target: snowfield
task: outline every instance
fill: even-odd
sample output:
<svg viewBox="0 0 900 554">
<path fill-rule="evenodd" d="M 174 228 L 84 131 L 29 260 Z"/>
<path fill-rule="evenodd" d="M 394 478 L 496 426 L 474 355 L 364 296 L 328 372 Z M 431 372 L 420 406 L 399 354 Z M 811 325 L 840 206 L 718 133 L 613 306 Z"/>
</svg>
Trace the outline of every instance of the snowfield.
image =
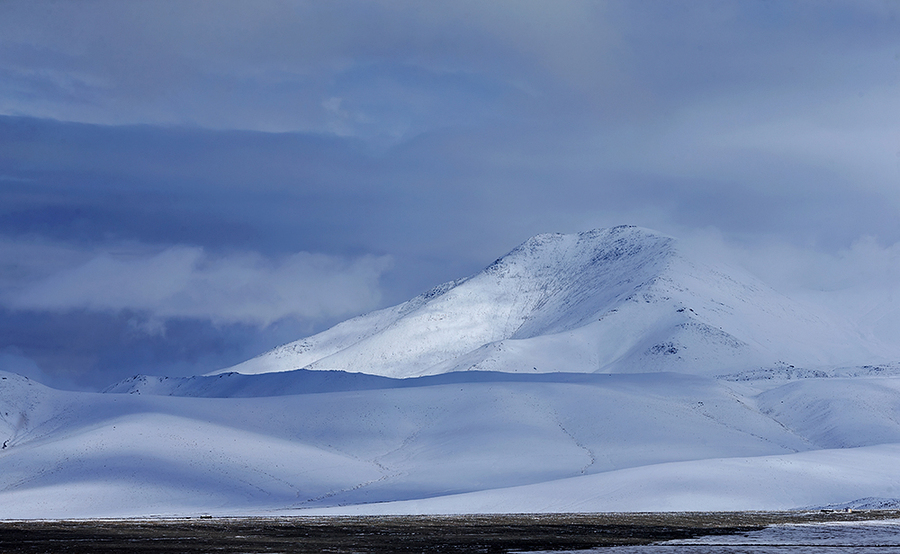
<svg viewBox="0 0 900 554">
<path fill-rule="evenodd" d="M 135 376 L 100 393 L 60 392 L 9 372 L 0 374 L 0 518 L 71 518 L 164 515 L 343 514 L 709 510 L 779 509 L 848 504 L 870 498 L 890 503 L 900 496 L 900 370 L 883 347 L 846 322 L 837 322 L 787 299 L 746 274 L 687 257 L 672 238 L 627 226 L 581 234 L 537 236 L 473 277 L 444 285 L 403 304 L 354 319 L 216 374 L 186 378 Z"/>
</svg>

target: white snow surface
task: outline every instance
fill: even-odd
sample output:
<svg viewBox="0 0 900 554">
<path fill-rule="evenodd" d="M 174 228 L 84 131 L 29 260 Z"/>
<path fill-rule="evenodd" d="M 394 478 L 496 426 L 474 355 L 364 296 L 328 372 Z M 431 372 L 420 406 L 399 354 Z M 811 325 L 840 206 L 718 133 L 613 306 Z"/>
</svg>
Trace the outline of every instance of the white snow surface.
<svg viewBox="0 0 900 554">
<path fill-rule="evenodd" d="M 467 370 L 515 372 L 623 372 L 678 371 L 708 375 L 783 362 L 798 365 L 833 365 L 884 360 L 876 348 L 848 323 L 820 314 L 783 296 L 750 275 L 735 268 L 707 263 L 683 252 L 675 239 L 638 227 L 617 227 L 572 235 L 550 234 L 535 236 L 472 277 L 443 285 L 400 305 L 351 319 L 319 334 L 278 347 L 258 357 L 220 371 L 253 374 L 300 369 L 339 370 L 394 377 L 408 377 Z"/>
<path fill-rule="evenodd" d="M 736 382 L 680 373 L 519 375 L 472 372 L 448 376 L 356 383 L 361 374 L 346 374 L 308 393 L 242 397 L 165 396 L 134 388 L 131 394 L 66 392 L 50 389 L 15 374 L 0 373 L 0 434 L 7 446 L 0 451 L 0 518 L 64 518 L 210 514 L 225 515 L 343 513 L 439 513 L 654 510 L 780 509 L 900 496 L 900 426 L 897 422 L 900 390 L 896 377 L 816 378 L 784 382 Z M 226 376 L 203 380 L 206 394 L 229 394 L 232 385 L 208 386 L 237 377 L 252 380 L 265 376 Z M 314 372 L 288 372 L 300 380 Z"/>
<path fill-rule="evenodd" d="M 357 318 L 216 375 L 179 378 L 136 376 L 99 393 L 58 391 L 12 373 L 0 374 L 0 519 L 213 515 L 360 514 L 788 509 L 815 506 L 882 506 L 897 502 L 900 486 L 900 363 L 874 363 L 880 354 L 851 327 L 809 311 L 741 272 L 689 259 L 671 238 L 630 226 L 581 234 L 537 236 L 474 277 L 443 286 L 401 305 Z"/>
<path fill-rule="evenodd" d="M 505 489 L 398 502 L 327 509 L 310 510 L 309 514 L 324 515 L 340 514 L 363 515 L 479 513 L 539 513 L 685 511 L 737 511 L 794 509 L 802 505 L 823 505 L 836 496 L 851 498 L 865 490 L 900 491 L 900 469 L 896 462 L 900 453 L 900 443 L 866 448 L 843 450 L 822 450 L 791 455 L 718 459 L 660 464 Z M 835 505 L 883 509 L 885 504 L 868 503 L 862 499 Z"/>
</svg>

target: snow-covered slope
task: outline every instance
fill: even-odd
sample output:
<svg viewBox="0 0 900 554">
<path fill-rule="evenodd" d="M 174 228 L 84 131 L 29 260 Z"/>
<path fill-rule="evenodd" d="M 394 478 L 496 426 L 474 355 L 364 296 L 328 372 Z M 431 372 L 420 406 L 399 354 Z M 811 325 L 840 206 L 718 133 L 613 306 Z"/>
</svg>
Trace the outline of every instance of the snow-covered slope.
<svg viewBox="0 0 900 554">
<path fill-rule="evenodd" d="M 878 358 L 852 328 L 812 312 L 734 268 L 716 267 L 682 252 L 675 239 L 638 227 L 617 227 L 572 235 L 552 234 L 535 236 L 473 277 L 443 285 L 403 304 L 349 320 L 317 335 L 285 345 L 223 371 L 254 374 L 303 368 L 318 370 L 333 369 L 395 377 L 406 377 L 475 369 L 510 372 L 622 372 L 679 371 L 709 375 L 787 362 L 800 365 L 853 363 Z"/>
<path fill-rule="evenodd" d="M 871 447 L 837 450 L 821 450 L 788 455 L 713 459 L 691 462 L 666 463 L 517 487 L 406 501 L 309 510 L 310 515 L 344 514 L 349 515 L 484 513 L 528 512 L 533 513 L 617 512 L 786 510 L 812 506 L 860 507 L 864 509 L 893 509 L 900 501 L 896 498 L 873 498 L 858 495 L 875 490 L 891 496 L 900 490 L 900 444 L 888 444 Z M 842 503 L 832 503 L 829 499 L 836 497 L 852 498 Z"/>
<path fill-rule="evenodd" d="M 868 497 L 892 498 L 900 486 L 900 465 L 885 462 L 897 457 L 900 431 L 895 421 L 900 394 L 895 378 L 823 378 L 784 383 L 751 384 L 677 373 L 536 375 L 468 372 L 397 381 L 358 374 L 335 375 L 315 391 L 278 396 L 208 398 L 161 396 L 132 388 L 133 394 L 63 393 L 11 374 L 0 375 L 0 436 L 7 447 L 0 449 L 0 518 L 131 516 L 139 515 L 294 513 L 328 509 L 342 513 L 712 509 L 753 509 L 835 504 Z M 213 384 L 235 378 L 250 388 L 272 376 L 233 376 L 182 382 L 181 392 L 215 393 Z M 836 425 L 849 400 L 864 399 L 842 427 Z M 230 385 L 217 392 L 228 397 Z"/>
</svg>

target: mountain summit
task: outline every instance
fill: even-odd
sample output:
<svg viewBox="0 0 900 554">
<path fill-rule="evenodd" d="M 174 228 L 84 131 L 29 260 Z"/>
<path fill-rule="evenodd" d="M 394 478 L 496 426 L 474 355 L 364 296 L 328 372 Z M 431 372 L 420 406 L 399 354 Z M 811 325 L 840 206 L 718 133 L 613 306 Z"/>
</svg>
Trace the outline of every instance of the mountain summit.
<svg viewBox="0 0 900 554">
<path fill-rule="evenodd" d="M 394 377 L 409 377 L 469 370 L 516 372 L 585 372 L 622 373 L 672 371 L 710 375 L 779 364 L 831 365 L 871 355 L 861 351 L 859 336 L 848 342 L 848 328 L 806 309 L 741 271 L 707 263 L 683 253 L 676 239 L 640 227 L 622 226 L 574 234 L 544 234 L 535 236 L 471 277 L 443 284 L 402 304 L 351 319 L 316 335 L 285 345 L 218 373 L 229 371 L 251 374 L 299 369 L 340 370 Z"/>
</svg>

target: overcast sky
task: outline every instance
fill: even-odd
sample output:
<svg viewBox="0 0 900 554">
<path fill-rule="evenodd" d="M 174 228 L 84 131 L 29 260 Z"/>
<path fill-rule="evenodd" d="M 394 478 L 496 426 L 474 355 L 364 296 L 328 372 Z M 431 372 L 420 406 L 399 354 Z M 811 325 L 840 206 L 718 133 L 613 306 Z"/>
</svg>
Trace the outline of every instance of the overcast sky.
<svg viewBox="0 0 900 554">
<path fill-rule="evenodd" d="M 439 283 L 473 273 L 533 235 L 635 223 L 729 254 L 782 291 L 851 290 L 893 300 L 900 277 L 900 4 L 892 1 L 687 1 L 559 2 L 245 1 L 64 2 L 2 0 L 0 4 L 0 366 L 60 387 L 99 388 L 135 373 L 191 375 L 225 367 L 365 311 L 401 302 Z"/>
</svg>

